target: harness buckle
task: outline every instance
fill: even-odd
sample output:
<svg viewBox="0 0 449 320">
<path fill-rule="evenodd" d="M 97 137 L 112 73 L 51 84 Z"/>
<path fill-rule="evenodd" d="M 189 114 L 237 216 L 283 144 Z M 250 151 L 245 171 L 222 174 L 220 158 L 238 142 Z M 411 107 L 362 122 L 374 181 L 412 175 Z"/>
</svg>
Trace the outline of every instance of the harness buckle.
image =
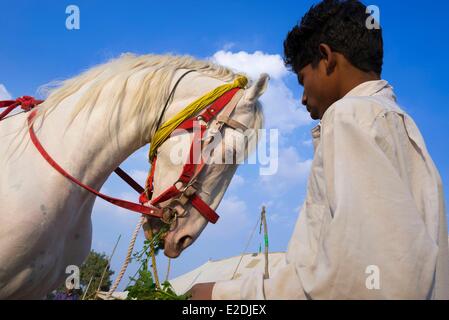
<svg viewBox="0 0 449 320">
<path fill-rule="evenodd" d="M 162 222 L 163 222 L 168 225 L 172 225 L 172 223 L 176 221 L 177 217 L 177 213 L 176 210 L 169 206 L 167 206 L 162 208 L 162 216 L 161 218 Z"/>
<path fill-rule="evenodd" d="M 179 179 L 172 185 L 176 188 L 176 189 L 182 193 L 186 190 L 187 186 L 187 185 L 183 184 L 185 183 Z M 179 185 L 180 183 L 180 187 Z"/>
<path fill-rule="evenodd" d="M 196 188 L 191 185 L 188 185 L 183 193 L 186 197 L 190 198 L 197 192 Z"/>
<path fill-rule="evenodd" d="M 191 185 L 187 185 L 181 194 L 178 198 L 174 198 L 170 204 L 178 204 L 183 208 L 188 203 L 191 198 L 196 192 L 197 190 Z"/>
<path fill-rule="evenodd" d="M 163 208 L 163 214 L 162 221 L 167 224 L 171 224 L 177 220 L 177 219 L 185 216 L 187 211 L 185 207 L 189 201 L 191 197 L 195 194 L 197 190 L 191 185 L 187 185 L 181 194 L 178 198 L 173 198 L 167 206 Z"/>
</svg>

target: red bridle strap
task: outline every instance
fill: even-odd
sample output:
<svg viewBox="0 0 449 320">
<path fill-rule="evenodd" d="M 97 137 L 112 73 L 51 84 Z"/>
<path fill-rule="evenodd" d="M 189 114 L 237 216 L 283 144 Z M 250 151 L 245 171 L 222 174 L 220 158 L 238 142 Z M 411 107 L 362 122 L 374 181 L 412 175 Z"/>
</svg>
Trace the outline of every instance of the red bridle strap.
<svg viewBox="0 0 449 320">
<path fill-rule="evenodd" d="M 139 204 L 111 197 L 103 194 L 97 191 L 89 186 L 84 184 L 80 181 L 75 178 L 67 172 L 60 166 L 57 163 L 45 150 L 38 139 L 34 131 L 32 121 L 36 114 L 36 110 L 33 110 L 28 118 L 29 130 L 30 137 L 32 142 L 43 157 L 52 167 L 65 177 L 73 182 L 79 186 L 101 198 L 113 204 L 126 209 L 146 215 L 161 218 L 162 216 L 162 209 L 152 206 L 146 206 Z"/>
</svg>

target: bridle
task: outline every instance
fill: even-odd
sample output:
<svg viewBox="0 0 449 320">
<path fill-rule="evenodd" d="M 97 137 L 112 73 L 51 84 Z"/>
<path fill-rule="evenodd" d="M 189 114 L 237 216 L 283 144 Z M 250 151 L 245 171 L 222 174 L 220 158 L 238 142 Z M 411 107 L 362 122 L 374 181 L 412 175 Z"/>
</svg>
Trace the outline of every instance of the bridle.
<svg viewBox="0 0 449 320">
<path fill-rule="evenodd" d="M 147 178 L 145 190 L 140 194 L 139 203 L 149 203 L 153 206 L 158 206 L 162 208 L 162 216 L 161 220 L 165 223 L 170 225 L 179 218 L 185 217 L 187 211 L 186 207 L 189 203 L 207 220 L 212 223 L 216 223 L 220 216 L 198 195 L 197 178 L 204 169 L 206 165 L 202 156 L 202 150 L 208 146 L 212 139 L 208 139 L 204 141 L 204 134 L 209 127 L 211 132 L 217 133 L 220 132 L 225 124 L 235 129 L 246 130 L 246 126 L 235 120 L 231 119 L 231 115 L 235 109 L 243 94 L 243 90 L 239 88 L 234 88 L 226 92 L 215 101 L 198 114 L 182 122 L 176 129 L 181 130 L 193 131 L 193 138 L 191 144 L 187 161 L 183 166 L 182 171 L 178 179 L 168 188 L 153 199 L 153 183 L 157 160 L 157 154 L 151 160 L 151 170 Z M 178 80 L 172 90 L 166 103 L 162 114 L 158 122 L 160 124 L 164 113 L 181 79 L 194 70 L 190 70 L 182 75 Z M 194 151 L 196 144 L 201 144 L 201 151 L 198 156 Z M 160 205 L 166 202 L 168 203 L 161 207 Z"/>
<path fill-rule="evenodd" d="M 204 140 L 204 134 L 208 128 L 213 132 L 220 132 L 223 126 L 226 125 L 234 129 L 246 130 L 246 126 L 231 118 L 231 116 L 243 94 L 243 88 L 235 87 L 223 94 L 198 114 L 183 121 L 176 129 L 193 130 L 193 140 L 191 145 L 188 159 L 184 165 L 180 176 L 175 183 L 154 199 L 152 199 L 153 193 L 153 182 L 157 159 L 157 155 L 151 159 L 151 169 L 146 181 L 145 190 L 118 166 L 114 171 L 135 190 L 140 193 L 139 204 L 111 197 L 101 193 L 93 188 L 84 184 L 64 170 L 46 151 L 38 139 L 33 128 L 33 122 L 38 110 L 31 110 L 44 101 L 27 96 L 22 97 L 15 100 L 0 101 L 0 108 L 7 108 L 0 116 L 0 121 L 5 119 L 6 115 L 19 106 L 26 112 L 31 111 L 27 119 L 29 125 L 28 129 L 32 143 L 43 157 L 54 169 L 77 185 L 105 200 L 115 205 L 147 216 L 159 218 L 165 223 L 171 225 L 186 214 L 186 207 L 189 203 L 205 218 L 212 223 L 216 223 L 219 216 L 200 196 L 196 187 L 198 177 L 206 165 L 203 158 L 195 159 L 194 147 L 196 143 L 201 143 L 201 152 L 210 143 L 211 139 Z M 157 123 L 156 130 L 160 127 L 163 117 L 179 83 L 186 75 L 197 70 L 188 70 L 176 82 L 169 95 Z M 199 125 L 199 130 L 194 130 Z M 160 206 L 166 201 L 166 205 Z"/>
<path fill-rule="evenodd" d="M 227 92 L 198 115 L 183 122 L 177 129 L 190 130 L 194 133 L 190 148 L 188 159 L 184 165 L 181 173 L 178 179 L 167 189 L 152 200 L 154 174 L 157 161 L 157 155 L 152 160 L 151 171 L 147 179 L 145 191 L 140 197 L 140 203 L 147 203 L 151 198 L 150 204 L 156 206 L 169 200 L 167 205 L 163 206 L 163 212 L 162 221 L 168 224 L 180 217 L 184 217 L 187 211 L 185 206 L 189 203 L 211 223 L 216 223 L 219 218 L 218 214 L 201 198 L 196 187 L 197 178 L 204 169 L 206 165 L 200 151 L 199 156 L 194 153 L 195 144 L 201 143 L 201 151 L 212 141 L 211 137 L 204 141 L 203 137 L 205 132 L 208 128 L 213 132 L 220 132 L 224 124 L 236 129 L 246 130 L 246 126 L 229 117 L 243 95 L 243 89 L 236 88 Z M 199 130 L 193 130 L 196 125 Z"/>
</svg>

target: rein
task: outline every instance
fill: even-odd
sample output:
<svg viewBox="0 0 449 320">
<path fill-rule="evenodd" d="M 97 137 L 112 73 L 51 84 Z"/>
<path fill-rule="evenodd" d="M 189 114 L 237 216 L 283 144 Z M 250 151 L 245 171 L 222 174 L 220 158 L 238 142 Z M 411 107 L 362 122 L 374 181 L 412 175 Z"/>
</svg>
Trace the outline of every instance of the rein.
<svg viewBox="0 0 449 320">
<path fill-rule="evenodd" d="M 62 175 L 74 183 L 97 196 L 117 206 L 148 216 L 160 218 L 164 223 L 171 224 L 179 217 L 185 216 L 186 211 L 185 207 L 189 201 L 210 223 L 216 223 L 219 217 L 217 213 L 198 195 L 194 185 L 198 176 L 206 166 L 201 157 L 200 163 L 196 164 L 193 151 L 195 143 L 201 142 L 207 128 L 213 128 L 217 133 L 225 124 L 235 129 L 247 129 L 244 125 L 230 118 L 240 99 L 243 94 L 243 89 L 247 83 L 247 78 L 240 76 L 233 83 L 220 86 L 190 104 L 180 112 L 161 126 L 161 121 L 179 83 L 186 75 L 197 70 L 189 70 L 179 78 L 170 93 L 157 124 L 157 130 L 151 143 L 149 156 L 151 163 L 151 170 L 147 178 L 145 190 L 138 183 L 119 167 L 113 171 L 140 194 L 139 200 L 140 204 L 107 196 L 78 180 L 67 172 L 47 153 L 35 134 L 32 122 L 37 112 L 33 108 L 44 102 L 25 95 L 15 100 L 0 101 L 0 108 L 6 108 L 0 115 L 0 121 L 4 120 L 9 113 L 19 106 L 26 112 L 31 111 L 27 119 L 31 141 L 42 156 L 50 165 Z M 157 150 L 176 129 L 193 130 L 194 134 L 189 156 L 180 176 L 174 184 L 154 199 L 152 199 L 154 176 L 157 158 Z M 192 129 L 198 122 L 200 126 L 199 133 Z M 158 205 L 170 200 L 169 204 L 163 207 Z M 210 141 L 209 139 L 202 147 L 206 146 Z"/>
<path fill-rule="evenodd" d="M 0 108 L 7 108 L 1 113 L 0 114 L 0 121 L 4 120 L 9 113 L 19 106 L 20 106 L 23 111 L 27 112 L 43 102 L 43 100 L 37 100 L 30 96 L 25 96 L 18 98 L 15 100 L 8 100 L 0 101 Z"/>
</svg>

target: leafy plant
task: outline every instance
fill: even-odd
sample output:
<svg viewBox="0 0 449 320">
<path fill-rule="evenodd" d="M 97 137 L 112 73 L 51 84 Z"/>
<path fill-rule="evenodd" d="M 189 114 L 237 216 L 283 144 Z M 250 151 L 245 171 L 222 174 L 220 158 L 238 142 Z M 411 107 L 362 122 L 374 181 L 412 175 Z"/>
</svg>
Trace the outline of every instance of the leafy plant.
<svg viewBox="0 0 449 320">
<path fill-rule="evenodd" d="M 133 259 L 141 263 L 140 267 L 137 273 L 136 272 L 137 277 L 130 277 L 130 281 L 132 285 L 127 286 L 128 295 L 127 300 L 187 300 L 190 296 L 187 294 L 181 295 L 177 295 L 168 281 L 163 282 L 159 288 L 157 285 L 150 269 L 152 266 L 150 262 L 152 258 L 152 254 L 157 255 L 161 248 L 161 235 L 165 233 L 167 229 L 163 229 L 150 240 L 145 240 L 144 245 L 141 251 L 134 253 Z"/>
</svg>

